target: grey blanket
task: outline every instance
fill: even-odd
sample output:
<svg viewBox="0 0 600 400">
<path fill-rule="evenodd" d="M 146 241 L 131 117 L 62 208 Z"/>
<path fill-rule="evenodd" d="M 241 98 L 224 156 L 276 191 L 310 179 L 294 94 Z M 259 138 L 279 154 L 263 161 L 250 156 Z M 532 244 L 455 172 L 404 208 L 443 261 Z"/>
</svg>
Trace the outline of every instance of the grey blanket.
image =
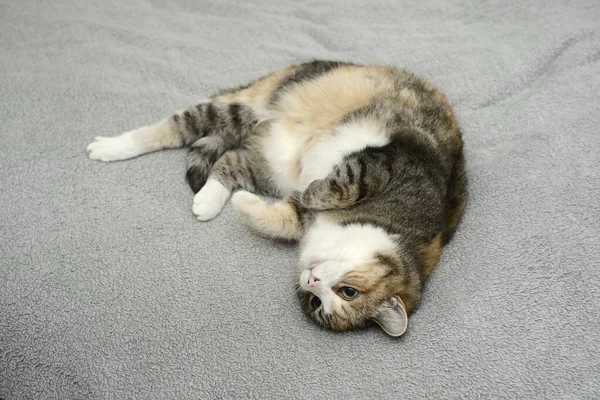
<svg viewBox="0 0 600 400">
<path fill-rule="evenodd" d="M 225 399 L 261 398 L 335 399 L 462 398 L 569 399 L 600 398 L 600 1 L 516 0 L 341 1 L 324 2 L 157 0 L 102 1 L 78 0 L 0 0 L 0 399 Z M 471 197 L 464 222 L 443 256 L 405 336 L 395 341 L 376 329 L 338 335 L 318 329 L 302 315 L 292 293 L 296 248 L 257 237 L 240 223 L 229 205 L 213 222 L 200 223 L 191 215 L 192 195 L 184 180 L 185 151 L 167 151 L 109 165 L 88 161 L 84 148 L 95 135 L 113 135 L 157 120 L 203 98 L 216 89 L 241 84 L 289 64 L 316 58 L 397 65 L 430 79 L 449 95 L 464 131 Z"/>
</svg>

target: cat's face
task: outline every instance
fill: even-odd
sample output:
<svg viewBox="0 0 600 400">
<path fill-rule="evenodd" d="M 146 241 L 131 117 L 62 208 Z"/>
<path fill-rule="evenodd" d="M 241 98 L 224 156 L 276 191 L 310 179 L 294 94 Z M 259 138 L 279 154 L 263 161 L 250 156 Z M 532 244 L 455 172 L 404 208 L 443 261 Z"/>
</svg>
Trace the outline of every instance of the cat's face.
<svg viewBox="0 0 600 400">
<path fill-rule="evenodd" d="M 374 322 L 381 326 L 385 332 L 393 336 L 400 336 L 405 332 L 407 325 L 406 308 L 397 290 L 403 287 L 402 273 L 381 259 L 377 259 L 357 264 L 347 261 L 328 260 L 313 258 L 303 265 L 298 265 L 299 281 L 299 295 L 303 311 L 319 325 L 337 331 L 343 331 L 361 327 Z"/>
</svg>

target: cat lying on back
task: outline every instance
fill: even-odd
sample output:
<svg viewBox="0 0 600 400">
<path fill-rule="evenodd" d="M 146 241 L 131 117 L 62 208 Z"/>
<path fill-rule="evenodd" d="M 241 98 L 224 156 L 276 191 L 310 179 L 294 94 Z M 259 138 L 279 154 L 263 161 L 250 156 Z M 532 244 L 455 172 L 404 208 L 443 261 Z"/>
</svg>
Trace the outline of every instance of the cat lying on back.
<svg viewBox="0 0 600 400">
<path fill-rule="evenodd" d="M 299 296 L 303 310 L 320 325 L 338 331 L 361 327 L 375 321 L 391 336 L 400 336 L 406 331 L 408 315 L 418 303 L 424 284 L 437 263 L 443 246 L 448 242 L 462 215 L 466 199 L 466 183 L 461 134 L 451 108 L 442 93 L 422 79 L 390 67 L 362 66 L 338 62 L 314 61 L 281 70 L 240 88 L 225 91 L 153 125 L 134 130 L 115 137 L 97 137 L 87 148 L 90 158 L 106 162 L 126 159 L 166 148 L 189 147 L 187 179 L 194 192 L 193 212 L 201 222 L 215 218 L 234 190 L 232 202 L 244 222 L 257 231 L 269 237 L 301 241 L 301 254 L 297 268 Z M 282 199 L 274 204 L 267 203 L 253 193 L 268 195 Z"/>
</svg>

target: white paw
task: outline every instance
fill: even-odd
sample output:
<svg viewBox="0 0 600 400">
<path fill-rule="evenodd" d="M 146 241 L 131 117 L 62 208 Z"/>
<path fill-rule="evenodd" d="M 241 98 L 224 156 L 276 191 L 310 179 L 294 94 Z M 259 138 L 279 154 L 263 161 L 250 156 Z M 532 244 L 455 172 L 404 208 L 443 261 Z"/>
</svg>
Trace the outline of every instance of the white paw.
<svg viewBox="0 0 600 400">
<path fill-rule="evenodd" d="M 106 162 L 129 159 L 141 154 L 140 150 L 133 140 L 132 132 L 128 132 L 116 137 L 95 137 L 93 142 L 88 145 L 87 150 L 89 158 L 95 160 Z"/>
<path fill-rule="evenodd" d="M 214 179 L 209 179 L 201 190 L 195 195 L 193 205 L 193 212 L 197 217 L 198 220 L 203 221 L 207 221 L 215 217 L 222 209 L 230 195 L 230 190 L 228 189 L 218 181 Z"/>
</svg>

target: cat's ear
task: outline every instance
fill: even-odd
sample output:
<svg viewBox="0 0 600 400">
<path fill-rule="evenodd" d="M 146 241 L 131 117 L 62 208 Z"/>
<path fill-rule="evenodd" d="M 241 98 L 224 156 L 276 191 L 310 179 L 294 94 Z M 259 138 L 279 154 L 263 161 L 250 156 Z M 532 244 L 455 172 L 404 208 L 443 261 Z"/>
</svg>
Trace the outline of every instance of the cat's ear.
<svg viewBox="0 0 600 400">
<path fill-rule="evenodd" d="M 389 335 L 397 338 L 406 332 L 408 322 L 408 318 L 405 306 L 403 302 L 399 296 L 392 296 L 391 298 L 385 301 L 379 306 L 377 314 L 374 319 L 377 324 Z"/>
</svg>

